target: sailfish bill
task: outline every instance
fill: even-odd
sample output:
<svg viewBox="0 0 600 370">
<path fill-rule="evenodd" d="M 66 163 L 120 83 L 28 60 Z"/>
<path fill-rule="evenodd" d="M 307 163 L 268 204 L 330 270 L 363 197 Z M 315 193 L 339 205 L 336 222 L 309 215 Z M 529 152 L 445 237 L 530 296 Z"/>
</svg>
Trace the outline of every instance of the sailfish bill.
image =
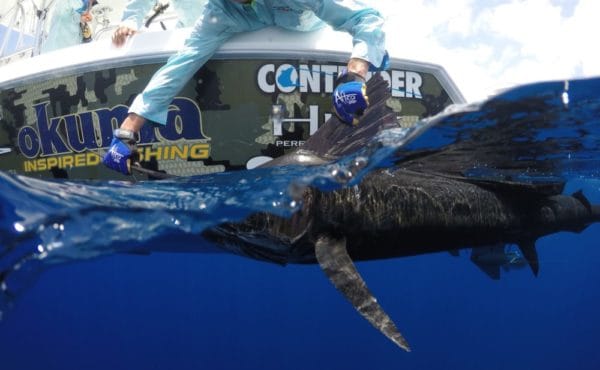
<svg viewBox="0 0 600 370">
<path fill-rule="evenodd" d="M 382 308 L 368 288 L 365 282 L 361 277 L 347 251 L 345 238 L 341 238 L 337 239 L 327 235 L 321 235 L 317 240 L 315 244 L 315 254 L 318 262 L 321 268 L 336 288 L 339 291 L 348 299 L 356 310 L 377 329 L 398 346 L 409 352 L 411 351 L 408 343 L 399 331 L 393 321 Z"/>
</svg>

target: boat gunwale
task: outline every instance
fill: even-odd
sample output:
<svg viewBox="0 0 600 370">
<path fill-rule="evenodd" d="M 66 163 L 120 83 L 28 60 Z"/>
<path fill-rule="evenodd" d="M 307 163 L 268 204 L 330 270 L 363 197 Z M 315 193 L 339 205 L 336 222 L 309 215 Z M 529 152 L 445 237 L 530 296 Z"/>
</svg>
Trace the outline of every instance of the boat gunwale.
<svg viewBox="0 0 600 370">
<path fill-rule="evenodd" d="M 58 78 L 111 68 L 115 68 L 163 63 L 181 47 L 189 29 L 180 29 L 171 31 L 143 32 L 122 49 L 112 47 L 109 40 L 102 40 L 87 44 L 83 44 L 44 54 L 0 67 L 0 91 Z M 352 42 L 349 35 L 331 30 L 325 30 L 309 33 L 309 37 L 304 37 L 303 33 L 268 28 L 255 33 L 237 36 L 223 46 L 212 56 L 211 60 L 304 60 L 314 62 L 344 62 L 350 57 L 349 51 L 340 48 L 340 44 L 346 44 L 339 41 L 332 46 L 319 42 L 322 35 L 348 38 L 348 43 Z M 454 103 L 465 103 L 466 100 L 456 85 L 441 65 L 431 63 L 398 58 L 393 56 L 389 59 L 391 68 L 432 74 L 446 91 Z M 30 72 L 32 67 L 40 68 L 37 72 Z M 58 66 L 54 66 L 57 59 L 62 61 Z"/>
</svg>

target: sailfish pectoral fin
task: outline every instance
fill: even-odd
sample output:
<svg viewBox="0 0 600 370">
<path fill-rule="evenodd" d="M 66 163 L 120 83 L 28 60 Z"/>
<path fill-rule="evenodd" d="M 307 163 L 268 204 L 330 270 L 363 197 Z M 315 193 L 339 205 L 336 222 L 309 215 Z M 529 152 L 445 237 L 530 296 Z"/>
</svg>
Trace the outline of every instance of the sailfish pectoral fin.
<svg viewBox="0 0 600 370">
<path fill-rule="evenodd" d="M 376 328 L 397 345 L 410 353 L 410 348 L 408 343 L 398 330 L 393 322 L 378 303 L 376 299 L 369 290 L 364 281 L 358 272 L 353 262 L 347 252 L 345 238 L 337 239 L 327 236 L 321 235 L 315 244 L 315 251 L 316 257 L 322 269 L 336 288 L 350 301 L 356 310 Z"/>
<path fill-rule="evenodd" d="M 518 244 L 518 246 L 522 253 L 524 257 L 527 261 L 535 277 L 537 277 L 539 272 L 539 260 L 537 252 L 535 246 L 535 241 L 529 241 Z"/>
</svg>

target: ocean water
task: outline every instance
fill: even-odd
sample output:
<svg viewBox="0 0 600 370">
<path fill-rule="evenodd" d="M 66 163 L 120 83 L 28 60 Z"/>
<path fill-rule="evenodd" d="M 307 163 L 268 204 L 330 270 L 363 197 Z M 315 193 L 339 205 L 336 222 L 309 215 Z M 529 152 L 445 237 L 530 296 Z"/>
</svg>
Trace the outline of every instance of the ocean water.
<svg viewBox="0 0 600 370">
<path fill-rule="evenodd" d="M 506 266 L 500 280 L 492 280 L 470 261 L 467 248 L 455 256 L 447 252 L 357 263 L 358 269 L 376 297 L 410 343 L 413 351 L 407 354 L 370 326 L 329 282 L 317 265 L 280 265 L 243 258 L 197 237 L 198 232 L 224 221 L 234 221 L 259 210 L 288 216 L 298 208 L 290 189 L 310 184 L 326 191 L 357 184 L 367 172 L 379 167 L 392 167 L 417 151 L 454 147 L 459 142 L 477 143 L 482 162 L 489 157 L 502 166 L 473 165 L 467 175 L 534 183 L 561 179 L 566 181 L 565 194 L 581 190 L 593 205 L 600 203 L 600 79 L 533 84 L 509 91 L 483 104 L 460 107 L 429 120 L 410 130 L 390 130 L 373 139 L 362 152 L 350 154 L 333 164 L 308 168 L 294 166 L 154 182 L 104 182 L 44 181 L 0 173 L 0 275 L 4 284 L 0 302 L 0 369 L 384 369 L 599 369 L 600 363 L 597 338 L 600 333 L 600 247 L 600 225 L 594 223 L 579 233 L 563 232 L 541 238 L 536 243 L 541 267 L 536 278 L 528 267 Z M 352 178 L 338 174 L 353 171 Z M 172 253 L 176 249 L 194 253 Z"/>
</svg>

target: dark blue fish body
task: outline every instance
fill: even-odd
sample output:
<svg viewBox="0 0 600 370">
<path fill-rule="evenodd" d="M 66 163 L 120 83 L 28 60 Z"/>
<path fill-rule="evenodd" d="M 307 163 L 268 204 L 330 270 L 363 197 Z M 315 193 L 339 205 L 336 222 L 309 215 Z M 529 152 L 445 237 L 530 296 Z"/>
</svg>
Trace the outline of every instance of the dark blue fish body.
<svg viewBox="0 0 600 370">
<path fill-rule="evenodd" d="M 600 208 L 590 205 L 582 194 L 560 195 L 561 186 L 555 186 L 557 194 L 545 194 L 546 188 L 537 190 L 535 186 L 511 184 L 503 184 L 505 193 L 499 189 L 500 182 L 489 188 L 487 184 L 400 169 L 392 172 L 384 170 L 371 173 L 357 186 L 325 193 L 313 188 L 307 189 L 303 195 L 303 207 L 290 218 L 264 213 L 254 214 L 242 223 L 230 223 L 205 231 L 204 235 L 215 241 L 232 245 L 243 254 L 282 263 L 315 263 L 314 243 L 322 233 L 346 237 L 348 253 L 355 260 L 367 260 L 415 255 L 467 247 L 490 246 L 498 243 L 528 245 L 545 235 L 562 231 L 580 231 L 588 225 L 600 220 Z M 269 247 L 277 244 L 276 250 Z"/>
</svg>

